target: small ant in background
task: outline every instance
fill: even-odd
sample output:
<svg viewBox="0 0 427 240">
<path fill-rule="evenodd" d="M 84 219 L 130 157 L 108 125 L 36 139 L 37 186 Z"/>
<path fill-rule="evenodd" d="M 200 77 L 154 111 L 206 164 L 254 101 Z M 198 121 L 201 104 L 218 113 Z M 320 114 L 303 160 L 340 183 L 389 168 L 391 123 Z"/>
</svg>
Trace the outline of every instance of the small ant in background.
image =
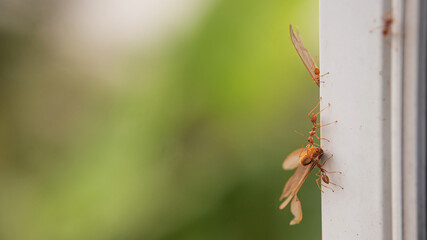
<svg viewBox="0 0 427 240">
<path fill-rule="evenodd" d="M 369 31 L 371 33 L 375 31 L 377 29 L 382 28 L 382 34 L 383 36 L 387 36 L 390 34 L 391 30 L 391 25 L 393 24 L 394 20 L 392 13 L 392 10 L 387 11 L 382 17 L 384 24 L 381 26 L 376 27 Z"/>
</svg>

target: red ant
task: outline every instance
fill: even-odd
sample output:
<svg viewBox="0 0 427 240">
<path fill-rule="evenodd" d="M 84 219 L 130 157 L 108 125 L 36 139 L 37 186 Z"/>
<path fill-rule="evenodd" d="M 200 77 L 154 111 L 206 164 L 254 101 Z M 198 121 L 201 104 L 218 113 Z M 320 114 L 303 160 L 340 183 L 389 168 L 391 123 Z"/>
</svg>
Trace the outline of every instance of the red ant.
<svg viewBox="0 0 427 240">
<path fill-rule="evenodd" d="M 391 31 L 391 26 L 394 21 L 394 19 L 392 15 L 392 10 L 391 10 L 387 12 L 382 16 L 382 18 L 384 22 L 385 23 L 381 26 L 376 27 L 373 29 L 369 31 L 371 33 L 377 29 L 380 28 L 382 28 L 382 35 L 385 36 L 389 35 L 389 34 Z"/>
<path fill-rule="evenodd" d="M 314 137 L 321 140 L 331 141 L 325 138 L 320 138 L 317 134 L 316 130 L 320 128 L 338 122 L 336 121 L 323 125 L 317 124 L 318 115 L 327 108 L 330 107 L 330 104 L 321 110 L 317 113 L 312 113 L 320 104 L 321 98 L 317 105 L 308 113 L 308 117 L 309 117 L 312 124 L 312 129 L 309 133 L 310 137 L 306 138 L 308 142 L 313 146 L 307 145 L 304 153 L 304 147 L 302 151 L 299 156 L 300 160 L 300 164 L 305 166 L 311 163 L 313 163 L 319 168 L 319 172 L 315 175 L 319 177 L 316 182 L 320 190 L 323 192 L 320 187 L 320 185 L 325 187 L 334 191 L 333 189 L 319 182 L 319 181 L 323 180 L 324 183 L 328 184 L 330 183 L 339 187 L 343 189 L 343 187 L 329 181 L 329 176 L 328 178 L 327 173 L 342 173 L 340 172 L 329 172 L 323 168 L 327 160 L 329 160 L 333 156 L 323 161 L 319 164 L 320 159 L 323 155 L 323 149 L 319 145 L 314 142 Z M 294 131 L 301 135 L 305 138 L 304 134 Z M 318 145 L 320 147 L 315 147 L 314 145 Z"/>
<path fill-rule="evenodd" d="M 320 77 L 321 77 L 330 73 L 329 72 L 322 75 L 320 75 L 320 70 L 317 66 L 315 61 L 310 53 L 305 47 L 301 37 L 299 33 L 297 34 L 293 29 L 292 25 L 290 25 L 290 34 L 291 40 L 306 68 L 309 72 L 309 73 L 316 84 L 320 87 L 320 83 L 323 81 L 320 81 Z"/>
<path fill-rule="evenodd" d="M 308 114 L 308 116 L 312 124 L 312 129 L 309 133 L 309 137 L 305 139 L 307 139 L 307 141 L 313 145 L 319 145 L 314 142 L 314 137 L 315 137 L 319 140 L 325 140 L 329 142 L 329 140 L 325 138 L 320 138 L 317 134 L 316 130 L 321 128 L 322 127 L 327 126 L 331 124 L 338 122 L 336 121 L 324 125 L 320 125 L 320 123 L 317 123 L 317 116 L 323 111 L 327 108 L 330 107 L 330 104 L 321 110 L 317 113 L 313 113 L 313 112 L 320 104 L 321 98 L 318 103 Z M 295 132 L 301 135 L 305 138 L 305 135 L 295 130 Z"/>
<path fill-rule="evenodd" d="M 327 161 L 328 160 L 334 156 L 332 155 L 330 155 L 332 156 L 325 160 L 324 159 L 320 165 L 317 160 L 316 165 L 319 169 L 318 173 L 316 173 L 316 176 L 318 176 L 318 179 L 316 181 L 317 187 L 318 185 L 319 190 L 323 192 L 323 191 L 320 186 L 320 185 L 331 190 L 333 192 L 335 191 L 331 188 L 321 183 L 322 179 L 325 184 L 331 184 L 341 188 L 341 189 L 345 189 L 343 187 L 330 181 L 328 175 L 327 177 L 327 173 L 335 173 L 342 174 L 342 172 L 330 172 L 324 169 L 323 167 Z"/>
</svg>

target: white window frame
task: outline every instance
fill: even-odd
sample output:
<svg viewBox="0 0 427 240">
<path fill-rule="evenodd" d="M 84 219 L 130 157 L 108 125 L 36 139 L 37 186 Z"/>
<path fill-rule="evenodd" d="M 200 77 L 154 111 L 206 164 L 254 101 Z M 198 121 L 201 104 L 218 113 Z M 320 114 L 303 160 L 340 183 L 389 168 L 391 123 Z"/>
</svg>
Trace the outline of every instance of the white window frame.
<svg viewBox="0 0 427 240">
<path fill-rule="evenodd" d="M 338 123 L 321 130 L 322 137 L 331 140 L 322 142 L 323 149 L 335 156 L 325 165 L 328 171 L 342 171 L 342 174 L 330 174 L 330 180 L 344 187 L 333 192 L 326 190 L 322 195 L 322 234 L 324 240 L 363 239 L 391 239 L 395 240 L 410 239 L 426 239 L 426 68 L 426 4 L 424 0 L 384 0 L 380 1 L 362 0 L 320 0 L 320 55 L 321 71 L 331 73 L 323 77 L 320 91 L 322 99 L 321 107 L 331 106 L 321 114 L 321 123 L 324 124 L 338 120 Z M 381 28 L 371 32 L 375 27 L 383 25 L 383 15 L 391 9 L 394 20 L 389 37 L 383 37 Z"/>
</svg>

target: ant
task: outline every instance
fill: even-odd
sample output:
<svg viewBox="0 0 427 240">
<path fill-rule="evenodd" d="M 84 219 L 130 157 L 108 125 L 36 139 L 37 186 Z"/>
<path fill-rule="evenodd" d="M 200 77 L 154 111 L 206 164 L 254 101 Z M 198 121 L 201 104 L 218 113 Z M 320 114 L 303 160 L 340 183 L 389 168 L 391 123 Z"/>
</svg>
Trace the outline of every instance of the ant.
<svg viewBox="0 0 427 240">
<path fill-rule="evenodd" d="M 317 85 L 319 88 L 321 83 L 320 78 L 323 76 L 329 74 L 329 72 L 325 74 L 321 75 L 320 74 L 320 70 L 317 66 L 315 61 L 310 53 L 305 47 L 301 37 L 299 33 L 297 34 L 294 30 L 291 24 L 290 27 L 290 34 L 291 40 L 298 54 L 303 62 L 304 65 L 309 72 L 313 80 Z"/>
<path fill-rule="evenodd" d="M 320 69 L 316 66 L 315 62 L 314 62 L 311 67 L 310 70 L 311 73 L 312 71 L 315 75 L 315 77 L 312 77 L 313 81 L 319 86 L 320 86 L 320 83 L 324 83 L 324 81 L 320 81 L 320 78 L 324 76 L 329 74 L 329 72 L 325 73 L 321 75 L 320 74 Z M 318 60 L 316 55 L 316 60 L 314 61 L 317 61 Z"/>
<path fill-rule="evenodd" d="M 320 190 L 323 192 L 320 187 L 320 185 L 325 187 L 334 191 L 333 189 L 321 183 L 322 179 L 324 183 L 329 184 L 329 183 L 339 187 L 343 189 L 344 188 L 334 183 L 330 182 L 329 178 L 326 173 L 336 173 L 343 174 L 340 172 L 329 172 L 323 168 L 325 164 L 333 155 L 319 164 L 320 160 L 324 153 L 324 152 L 320 145 L 315 143 L 314 136 L 319 140 L 325 140 L 329 142 L 331 141 L 325 138 L 320 138 L 317 134 L 317 129 L 338 122 L 336 121 L 324 125 L 320 125 L 320 123 L 317 123 L 318 115 L 327 108 L 331 106 L 330 104 L 321 110 L 317 113 L 314 113 L 314 110 L 318 108 L 322 99 L 320 98 L 318 104 L 307 114 L 312 124 L 312 129 L 309 133 L 309 137 L 307 139 L 303 134 L 296 131 L 295 132 L 303 136 L 310 144 L 307 145 L 305 149 L 303 147 L 299 156 L 300 160 L 300 164 L 304 166 L 308 165 L 311 163 L 315 164 L 315 166 L 319 168 L 319 172 L 315 175 L 319 177 L 316 182 Z M 320 146 L 316 147 L 315 145 Z"/>
<path fill-rule="evenodd" d="M 376 27 L 368 32 L 372 33 L 375 30 L 379 28 L 382 28 L 382 35 L 385 36 L 389 35 L 389 34 L 391 31 L 391 26 L 394 21 L 394 19 L 392 15 L 392 10 L 387 11 L 382 17 L 383 21 L 384 21 L 384 25 Z"/>
<path fill-rule="evenodd" d="M 341 174 L 343 173 L 339 171 L 337 172 L 330 172 L 323 168 L 323 167 L 327 161 L 328 160 L 334 156 L 332 154 L 330 157 L 325 160 L 324 159 L 320 165 L 318 160 L 316 163 L 316 165 L 319 169 L 318 173 L 316 173 L 316 176 L 318 176 L 318 179 L 316 181 L 317 187 L 318 185 L 319 190 L 323 192 L 323 190 L 321 189 L 320 185 L 331 190 L 333 192 L 335 191 L 331 188 L 321 183 L 322 179 L 325 184 L 331 184 L 335 186 L 342 188 L 340 189 L 344 189 L 343 187 L 330 181 L 328 176 L 327 173 L 336 173 Z"/>
<path fill-rule="evenodd" d="M 309 137 L 307 138 L 306 139 L 305 135 L 295 130 L 296 133 L 302 135 L 307 141 L 313 145 L 315 145 L 319 146 L 319 145 L 315 143 L 314 138 L 315 137 L 319 140 L 325 140 L 329 142 L 331 141 L 325 138 L 321 138 L 317 135 L 317 131 L 316 130 L 321 128 L 322 127 L 327 126 L 334 123 L 337 123 L 337 121 L 332 122 L 327 124 L 321 125 L 319 124 L 321 123 L 317 123 L 318 115 L 327 108 L 330 107 L 330 104 L 321 110 L 317 113 L 313 113 L 314 110 L 320 105 L 320 101 L 323 99 L 321 97 L 318 103 L 308 114 L 308 116 L 312 124 L 312 129 L 309 133 Z"/>
</svg>

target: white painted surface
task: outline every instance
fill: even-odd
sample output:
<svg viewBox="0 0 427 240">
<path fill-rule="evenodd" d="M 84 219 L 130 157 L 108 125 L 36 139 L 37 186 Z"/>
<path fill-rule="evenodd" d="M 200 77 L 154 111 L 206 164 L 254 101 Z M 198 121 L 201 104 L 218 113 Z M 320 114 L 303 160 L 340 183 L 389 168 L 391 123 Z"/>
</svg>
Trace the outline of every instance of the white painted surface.
<svg viewBox="0 0 427 240">
<path fill-rule="evenodd" d="M 391 82 L 391 149 L 391 192 L 392 232 L 393 240 L 403 240 L 403 59 L 403 37 L 389 37 L 392 49 L 390 56 L 391 60 L 390 78 Z M 392 0 L 393 8 L 393 23 L 391 27 L 391 36 L 394 33 L 403 33 L 404 12 L 404 8 L 402 0 Z"/>
<path fill-rule="evenodd" d="M 330 139 L 330 143 L 324 142 L 323 147 L 335 156 L 325 167 L 331 171 L 342 171 L 343 175 L 331 176 L 331 180 L 341 185 L 346 189 L 333 192 L 327 191 L 322 195 L 322 214 L 323 240 L 360 239 L 379 239 L 408 240 L 417 239 L 420 230 L 417 217 L 419 203 L 417 198 L 419 181 L 424 181 L 417 178 L 417 161 L 418 147 L 425 147 L 417 144 L 418 134 L 418 90 L 418 21 L 419 0 L 362 1 L 342 0 L 320 0 L 320 51 L 321 71 L 331 73 L 322 79 L 325 83 L 321 85 L 322 107 L 331 102 L 331 107 L 322 113 L 321 120 L 322 124 L 338 120 L 336 126 L 322 129 L 322 137 Z M 392 8 L 394 20 L 389 38 L 383 39 L 381 28 L 370 34 L 371 29 L 382 24 L 382 16 Z"/>
<path fill-rule="evenodd" d="M 331 143 L 323 142 L 324 149 L 335 155 L 325 167 L 331 171 L 343 171 L 342 175 L 330 175 L 331 180 L 343 186 L 344 190 L 338 189 L 334 192 L 326 191 L 322 196 L 322 215 L 323 239 L 327 240 L 374 239 L 391 239 L 391 221 L 390 156 L 389 81 L 389 59 L 386 44 L 383 40 L 381 30 L 370 33 L 371 29 L 382 24 L 382 17 L 386 10 L 381 1 L 357 0 L 320 0 L 320 54 L 321 72 L 331 72 L 321 80 L 326 82 L 321 86 L 322 106 L 331 103 L 330 109 L 324 111 L 321 120 L 322 124 L 338 120 L 337 125 L 322 129 L 322 137 L 330 139 Z"/>
</svg>

